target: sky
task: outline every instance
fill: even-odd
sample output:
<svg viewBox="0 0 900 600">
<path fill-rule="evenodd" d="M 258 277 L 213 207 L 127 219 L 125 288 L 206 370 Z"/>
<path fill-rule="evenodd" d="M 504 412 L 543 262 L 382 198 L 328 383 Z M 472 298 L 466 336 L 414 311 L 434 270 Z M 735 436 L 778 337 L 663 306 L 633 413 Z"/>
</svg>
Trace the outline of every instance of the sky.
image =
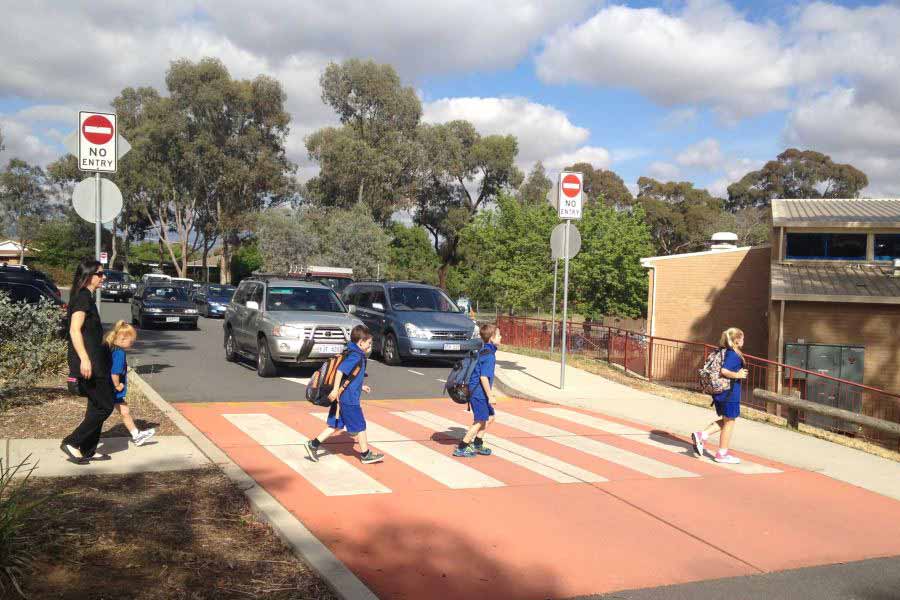
<svg viewBox="0 0 900 600">
<path fill-rule="evenodd" d="M 728 185 L 789 147 L 814 149 L 862 169 L 869 177 L 868 197 L 900 196 L 900 35 L 900 1 L 778 2 L 771 0 L 678 0 L 615 2 L 584 0 L 257 0 L 251 3 L 228 0 L 71 0 L 0 1 L 5 25 L 0 47 L 0 124 L 6 147 L 0 161 L 15 157 L 45 165 L 63 154 L 62 139 L 74 129 L 78 110 L 107 110 L 112 99 L 126 86 L 151 85 L 164 92 L 164 74 L 172 59 L 219 57 L 234 77 L 249 78 L 265 73 L 282 81 L 292 119 L 287 151 L 305 180 L 318 171 L 305 152 L 304 136 L 337 120 L 321 100 L 318 79 L 327 63 L 355 57 L 390 63 L 421 98 L 425 122 L 469 119 L 482 134 L 513 133 L 519 140 L 518 165 L 526 172 L 540 159 L 551 173 L 581 160 L 617 172 L 634 192 L 639 176 L 691 182 L 724 197 Z"/>
</svg>

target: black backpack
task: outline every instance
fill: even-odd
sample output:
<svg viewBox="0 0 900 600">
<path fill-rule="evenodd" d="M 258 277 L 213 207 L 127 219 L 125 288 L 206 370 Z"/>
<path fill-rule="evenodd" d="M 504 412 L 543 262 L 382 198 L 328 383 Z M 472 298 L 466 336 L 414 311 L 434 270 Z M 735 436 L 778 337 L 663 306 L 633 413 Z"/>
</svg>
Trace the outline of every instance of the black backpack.
<svg viewBox="0 0 900 600">
<path fill-rule="evenodd" d="M 480 351 L 473 351 L 463 359 L 455 364 L 447 378 L 445 385 L 445 390 L 453 401 L 459 404 L 468 404 L 470 399 L 471 393 L 469 389 L 468 384 L 480 357 L 490 353 L 489 349 L 483 349 Z"/>
<path fill-rule="evenodd" d="M 331 402 L 328 397 L 332 392 L 338 367 L 349 354 L 350 350 L 344 350 L 342 353 L 331 357 L 314 373 L 306 387 L 306 399 L 313 404 L 320 406 L 329 406 Z M 341 394 L 348 385 L 358 376 L 361 370 L 361 365 L 357 365 L 343 381 L 341 387 Z"/>
</svg>

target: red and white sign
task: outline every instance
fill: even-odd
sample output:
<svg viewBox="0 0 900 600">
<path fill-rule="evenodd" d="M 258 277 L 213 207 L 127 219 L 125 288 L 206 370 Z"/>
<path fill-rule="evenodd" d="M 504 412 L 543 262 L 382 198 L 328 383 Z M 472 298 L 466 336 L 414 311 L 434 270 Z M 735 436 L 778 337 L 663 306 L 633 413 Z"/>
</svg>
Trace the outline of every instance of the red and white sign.
<svg viewBox="0 0 900 600">
<path fill-rule="evenodd" d="M 83 171 L 106 172 L 115 172 L 117 168 L 117 146 L 116 115 L 111 113 L 99 113 L 80 111 L 79 116 L 78 155 L 79 169 Z"/>
<path fill-rule="evenodd" d="M 100 253 L 99 262 L 105 266 L 108 262 L 108 255 L 105 251 Z"/>
<path fill-rule="evenodd" d="M 582 215 L 583 177 L 581 173 L 564 172 L 560 174 L 558 215 L 562 219 L 580 219 Z"/>
</svg>

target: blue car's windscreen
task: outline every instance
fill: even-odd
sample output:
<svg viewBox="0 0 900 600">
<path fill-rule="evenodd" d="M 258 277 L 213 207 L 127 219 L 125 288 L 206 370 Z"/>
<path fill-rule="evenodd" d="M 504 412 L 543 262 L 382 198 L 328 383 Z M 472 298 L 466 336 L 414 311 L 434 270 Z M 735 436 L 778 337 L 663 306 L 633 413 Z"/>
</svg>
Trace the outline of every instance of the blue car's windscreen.
<svg viewBox="0 0 900 600">
<path fill-rule="evenodd" d="M 394 310 L 407 311 L 422 311 L 456 313 L 460 312 L 459 308 L 455 305 L 445 293 L 438 289 L 411 287 L 407 288 L 395 287 L 390 289 L 390 300 Z"/>
<path fill-rule="evenodd" d="M 267 310 L 272 311 L 305 311 L 328 312 L 347 312 L 343 304 L 331 289 L 321 288 L 291 287 L 270 287 L 268 293 Z"/>
</svg>

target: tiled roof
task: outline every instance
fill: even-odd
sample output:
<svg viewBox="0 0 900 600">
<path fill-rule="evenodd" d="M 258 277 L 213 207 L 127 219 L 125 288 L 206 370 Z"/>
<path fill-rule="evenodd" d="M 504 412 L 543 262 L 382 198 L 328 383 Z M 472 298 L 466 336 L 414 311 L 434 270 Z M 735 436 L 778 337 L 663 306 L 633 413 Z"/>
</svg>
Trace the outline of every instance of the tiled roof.
<svg viewBox="0 0 900 600">
<path fill-rule="evenodd" d="M 773 226 L 821 226 L 844 227 L 875 227 L 900 228 L 900 198 L 888 199 L 777 199 L 772 201 Z"/>
<path fill-rule="evenodd" d="M 814 263 L 807 264 L 795 263 L 774 263 L 771 269 L 771 294 L 773 300 L 787 300 L 879 303 L 900 304 L 900 277 L 894 277 L 892 268 L 873 265 L 845 265 Z"/>
</svg>

